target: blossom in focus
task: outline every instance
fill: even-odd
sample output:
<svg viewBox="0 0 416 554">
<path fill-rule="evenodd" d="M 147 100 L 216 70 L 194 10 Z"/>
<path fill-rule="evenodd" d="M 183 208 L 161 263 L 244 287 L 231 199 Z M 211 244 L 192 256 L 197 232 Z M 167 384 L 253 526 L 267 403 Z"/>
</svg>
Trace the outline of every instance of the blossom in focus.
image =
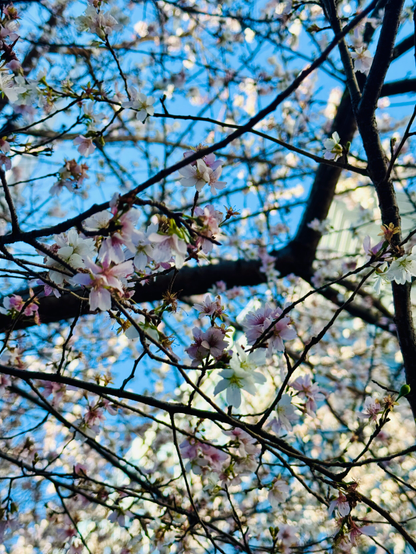
<svg viewBox="0 0 416 554">
<path fill-rule="evenodd" d="M 215 195 L 216 194 L 218 190 L 222 190 L 226 187 L 226 182 L 222 181 L 218 181 L 222 171 L 222 167 L 218 167 L 214 172 L 212 169 L 209 169 L 209 179 L 208 183 L 210 187 L 211 193 L 211 194 Z"/>
<path fill-rule="evenodd" d="M 202 159 L 208 167 L 214 171 L 223 164 L 223 160 L 217 159 L 214 153 L 210 153 L 202 158 Z M 198 147 L 195 151 L 191 150 L 184 152 L 183 156 L 185 158 L 189 157 L 202 148 L 203 147 Z M 196 162 L 193 162 L 192 165 L 196 165 Z"/>
<path fill-rule="evenodd" d="M 253 345 L 259 337 L 272 325 L 273 321 L 278 319 L 283 310 L 279 308 L 274 308 L 268 304 L 253 312 L 249 312 L 242 324 L 244 328 L 248 344 Z M 296 331 L 290 326 L 291 322 L 290 318 L 286 316 L 275 323 L 272 327 L 270 331 L 272 335 L 268 340 L 268 351 L 270 355 L 275 351 L 280 352 L 284 351 L 284 345 L 283 340 L 294 340 L 297 336 Z"/>
<path fill-rule="evenodd" d="M 220 296 L 217 296 L 214 301 L 211 299 L 211 295 L 207 294 L 201 304 L 195 304 L 194 307 L 196 310 L 200 312 L 198 317 L 200 318 L 206 316 L 214 316 L 212 315 L 220 316 L 222 315 L 224 306 L 222 306 Z"/>
<path fill-rule="evenodd" d="M 354 61 L 354 70 L 359 71 L 365 74 L 369 72 L 372 64 L 373 58 L 372 54 L 364 47 L 358 47 L 351 55 Z"/>
<path fill-rule="evenodd" d="M 227 403 L 238 409 L 241 404 L 241 391 L 242 389 L 252 395 L 256 394 L 256 384 L 262 384 L 266 382 L 265 376 L 255 371 L 260 366 L 265 365 L 265 351 L 258 349 L 248 355 L 238 343 L 233 347 L 233 354 L 230 363 L 230 369 L 222 370 L 219 375 L 222 379 L 216 386 L 214 392 L 214 396 L 225 390 L 227 391 Z"/>
<path fill-rule="evenodd" d="M 133 252 L 135 248 L 134 242 L 138 233 L 135 228 L 135 225 L 139 217 L 139 213 L 137 209 L 132 209 L 122 215 L 117 221 L 118 231 L 113 233 L 108 237 L 104 238 L 99 251 L 99 255 L 101 259 L 105 258 L 110 262 L 120 263 L 125 260 L 125 256 L 124 247 Z"/>
<path fill-rule="evenodd" d="M 214 358 L 218 358 L 222 356 L 223 352 L 227 345 L 224 339 L 225 333 L 221 328 L 211 327 L 203 334 L 203 339 L 200 345 L 207 350 Z"/>
<path fill-rule="evenodd" d="M 149 263 L 153 256 L 153 247 L 149 237 L 153 233 L 157 233 L 158 229 L 158 224 L 151 224 L 145 232 L 141 231 L 137 231 L 134 240 L 134 249 L 133 254 L 135 254 L 134 260 L 134 264 L 135 268 L 139 271 L 144 271 L 147 264 Z"/>
<path fill-rule="evenodd" d="M 342 518 L 346 516 L 350 513 L 351 509 L 351 508 L 347 500 L 346 496 L 341 493 L 339 493 L 339 495 L 336 499 L 332 500 L 329 506 L 328 511 L 329 516 L 331 516 L 335 509 L 337 509 Z"/>
<path fill-rule="evenodd" d="M 130 87 L 129 90 L 130 97 L 130 101 L 125 102 L 121 103 L 123 108 L 128 108 L 136 110 L 136 116 L 139 121 L 143 123 L 148 116 L 154 115 L 154 109 L 153 105 L 156 99 L 150 96 L 148 97 L 142 93 L 141 93 L 134 87 Z"/>
<path fill-rule="evenodd" d="M 202 159 L 198 159 L 195 166 L 189 165 L 184 167 L 179 170 L 181 176 L 180 180 L 183 187 L 191 187 L 195 186 L 196 189 L 199 193 L 205 185 L 210 182 L 210 173 L 208 167 Z"/>
<path fill-rule="evenodd" d="M 152 244 L 154 249 L 152 253 L 153 258 L 157 263 L 169 262 L 173 255 L 175 258 L 175 266 L 179 269 L 183 266 L 187 253 L 187 247 L 186 242 L 179 237 L 176 233 L 168 234 L 161 234 L 153 232 L 147 237 Z"/>
<path fill-rule="evenodd" d="M 109 212 L 105 211 L 101 211 L 86 219 L 83 223 L 83 227 L 88 231 L 98 231 L 107 228 L 108 224 L 113 217 Z"/>
<path fill-rule="evenodd" d="M 225 332 L 223 329 L 215 327 L 210 327 L 206 332 L 202 332 L 198 327 L 193 328 L 194 343 L 185 350 L 192 359 L 192 367 L 196 367 L 210 354 L 215 358 L 219 358 L 223 355 L 224 350 L 229 344 L 224 340 Z"/>
<path fill-rule="evenodd" d="M 360 418 L 364 419 L 368 419 L 370 421 L 377 421 L 378 415 L 383 412 L 383 410 L 378 399 L 374 399 L 367 397 L 364 402 L 363 411 L 358 414 Z"/>
<path fill-rule="evenodd" d="M 343 149 L 340 143 L 340 138 L 337 132 L 333 132 L 332 138 L 325 139 L 323 143 L 325 150 L 324 155 L 324 159 L 337 161 L 341 157 L 343 153 Z"/>
<path fill-rule="evenodd" d="M 55 235 L 55 244 L 52 248 L 52 251 L 73 268 L 78 269 L 84 266 L 84 261 L 88 258 L 94 258 L 96 254 L 94 240 L 90 238 L 84 239 L 79 235 L 75 229 L 71 229 L 67 234 L 63 233 L 59 235 Z M 50 268 L 49 273 L 49 278 L 58 285 L 62 285 L 66 279 L 69 280 L 68 270 L 62 265 L 50 257 L 45 258 L 46 265 Z"/>
<path fill-rule="evenodd" d="M 96 147 L 93 143 L 93 139 L 92 138 L 88 138 L 81 135 L 80 135 L 74 139 L 73 144 L 78 147 L 78 152 L 82 155 L 86 156 L 86 157 L 93 153 L 95 151 Z"/>
<path fill-rule="evenodd" d="M 212 195 L 216 194 L 217 190 L 221 190 L 225 187 L 226 183 L 219 180 L 222 170 L 222 161 L 216 159 L 215 155 L 211 153 L 203 158 L 193 162 L 189 165 L 179 170 L 181 177 L 180 179 L 182 186 L 189 187 L 195 186 L 197 191 L 200 192 L 206 183 L 210 186 Z M 184 153 L 185 159 L 195 153 L 194 151 L 188 151 Z M 197 151 L 203 147 L 200 147 L 195 150 Z"/>
<path fill-rule="evenodd" d="M 385 275 L 385 278 L 389 281 L 394 281 L 397 283 L 402 285 L 409 281 L 409 284 L 412 280 L 412 277 L 416 276 L 416 247 L 413 247 L 411 255 L 405 255 L 393 261 L 390 266 Z"/>
<path fill-rule="evenodd" d="M 117 265 L 110 266 L 109 262 L 104 259 L 101 266 L 88 259 L 84 262 L 90 273 L 79 273 L 70 280 L 74 283 L 86 286 L 91 288 L 89 296 L 89 302 L 91 311 L 99 310 L 104 311 L 111 309 L 111 294 L 110 289 L 114 289 L 123 294 L 123 280 L 134 272 L 133 262 L 129 260 Z"/>
</svg>

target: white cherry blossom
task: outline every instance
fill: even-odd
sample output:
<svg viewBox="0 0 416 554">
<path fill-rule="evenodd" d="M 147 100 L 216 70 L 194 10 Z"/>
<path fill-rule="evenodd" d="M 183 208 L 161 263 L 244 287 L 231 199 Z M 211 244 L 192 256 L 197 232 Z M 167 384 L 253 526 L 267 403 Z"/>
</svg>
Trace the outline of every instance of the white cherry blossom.
<svg viewBox="0 0 416 554">
<path fill-rule="evenodd" d="M 343 153 L 343 149 L 340 143 L 340 138 L 338 133 L 334 132 L 331 138 L 326 139 L 323 143 L 325 150 L 324 155 L 324 159 L 337 161 L 341 157 Z"/>
<path fill-rule="evenodd" d="M 78 148 L 79 153 L 87 157 L 95 151 L 96 147 L 93 143 L 93 139 L 79 135 L 79 136 L 75 138 L 73 142 Z"/>
<path fill-rule="evenodd" d="M 354 67 L 355 71 L 358 71 L 367 74 L 371 67 L 373 61 L 373 57 L 371 53 L 364 47 L 358 47 L 351 55 L 354 61 Z"/>
<path fill-rule="evenodd" d="M 151 96 L 148 97 L 142 93 L 141 93 L 134 87 L 130 87 L 129 92 L 131 100 L 122 103 L 122 108 L 129 108 L 135 110 L 137 119 L 143 123 L 148 116 L 154 115 L 154 109 L 153 105 L 156 99 Z"/>
<path fill-rule="evenodd" d="M 258 349 L 250 353 L 246 353 L 242 347 L 236 343 L 233 348 L 233 355 L 230 364 L 230 369 L 226 369 L 220 372 L 221 381 L 216 385 L 214 392 L 214 396 L 227 389 L 227 403 L 239 409 L 241 403 L 241 389 L 252 395 L 256 393 L 256 384 L 261 384 L 266 382 L 265 376 L 254 370 L 265 364 L 265 351 Z"/>
<path fill-rule="evenodd" d="M 393 261 L 390 266 L 385 275 L 386 279 L 390 281 L 394 281 L 399 284 L 403 285 L 407 282 L 411 282 L 412 278 L 416 276 L 416 247 L 413 247 L 411 255 L 405 255 Z"/>
</svg>

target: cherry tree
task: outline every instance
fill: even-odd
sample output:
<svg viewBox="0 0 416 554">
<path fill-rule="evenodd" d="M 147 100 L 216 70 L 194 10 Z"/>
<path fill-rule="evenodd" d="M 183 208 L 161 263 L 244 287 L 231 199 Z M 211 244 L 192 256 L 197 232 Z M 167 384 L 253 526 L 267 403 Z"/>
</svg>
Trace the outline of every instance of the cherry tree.
<svg viewBox="0 0 416 554">
<path fill-rule="evenodd" d="M 0 126 L 0 274 L 2 278 L 0 376 L 0 554 L 258 553 L 335 552 L 403 553 L 416 550 L 415 478 L 416 356 L 412 287 L 416 271 L 416 160 L 413 153 L 416 109 L 411 95 L 416 91 L 413 3 L 400 0 L 229 2 L 180 0 L 72 2 L 44 0 L 1 5 Z"/>
</svg>

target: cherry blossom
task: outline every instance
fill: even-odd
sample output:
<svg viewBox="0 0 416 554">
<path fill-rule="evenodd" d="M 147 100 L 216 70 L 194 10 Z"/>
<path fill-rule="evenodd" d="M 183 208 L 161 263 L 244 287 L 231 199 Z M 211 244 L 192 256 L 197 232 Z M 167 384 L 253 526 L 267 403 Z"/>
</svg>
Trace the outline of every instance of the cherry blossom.
<svg viewBox="0 0 416 554">
<path fill-rule="evenodd" d="M 210 153 L 202 158 L 204 162 L 210 169 L 214 171 L 220 167 L 222 164 L 223 166 L 223 161 L 219 159 L 217 159 L 214 153 Z M 199 146 L 195 151 L 191 150 L 184 152 L 183 156 L 186 158 L 192 155 L 197 151 L 205 147 Z M 193 161 L 192 165 L 196 165 L 198 163 Z"/>
<path fill-rule="evenodd" d="M 112 16 L 110 12 L 104 12 L 101 10 L 97 11 L 95 7 L 89 4 L 86 9 L 84 14 L 77 18 L 78 29 L 81 31 L 89 31 L 98 35 L 101 39 L 105 39 L 106 35 L 110 35 L 114 31 L 120 29 L 121 26 L 116 19 Z"/>
<path fill-rule="evenodd" d="M 99 255 L 101 259 L 106 258 L 108 262 L 112 262 L 119 263 L 125 260 L 125 248 L 132 252 L 135 250 L 135 244 L 138 231 L 134 228 L 139 216 L 138 210 L 130 210 L 116 219 L 116 225 L 121 228 L 116 232 L 112 233 L 111 236 L 104 238 L 99 251 Z"/>
<path fill-rule="evenodd" d="M 88 138 L 81 135 L 80 135 L 76 138 L 75 138 L 73 142 L 78 148 L 79 153 L 87 157 L 95 151 L 96 147 L 93 143 L 93 139 L 92 138 Z"/>
<path fill-rule="evenodd" d="M 89 238 L 83 238 L 77 233 L 75 229 L 71 229 L 67 234 L 55 235 L 55 244 L 52 250 L 63 260 L 72 267 L 76 269 L 84 267 L 84 263 L 86 259 L 95 257 L 96 252 L 94 240 Z M 69 280 L 70 276 L 68 269 L 52 258 L 47 257 L 45 261 L 46 265 L 50 268 L 49 273 L 49 278 L 58 285 L 62 285 L 65 280 Z"/>
<path fill-rule="evenodd" d="M 378 257 L 378 261 L 380 261 L 384 259 L 389 255 L 385 254 L 380 257 L 379 258 L 378 255 L 384 244 L 384 241 L 380 241 L 380 242 L 373 246 L 371 244 L 371 240 L 370 236 L 367 235 L 364 239 L 363 244 L 363 248 L 365 253 L 367 257 L 367 261 L 369 261 L 374 257 Z"/>
<path fill-rule="evenodd" d="M 201 192 L 203 187 L 210 182 L 210 169 L 205 163 L 202 159 L 197 160 L 196 165 L 189 165 L 182 168 L 179 171 L 182 177 L 180 179 L 182 186 L 189 187 L 195 187 L 198 192 Z"/>
<path fill-rule="evenodd" d="M 3 493 L 0 498 L 0 552 L 25 553 L 108 554 L 230 552 L 274 553 L 367 551 L 363 536 L 376 534 L 370 522 L 378 522 L 375 547 L 399 554 L 414 547 L 416 523 L 411 489 L 416 469 L 412 451 L 416 402 L 408 381 L 412 373 L 413 332 L 410 314 L 415 299 L 406 294 L 416 276 L 414 198 L 416 165 L 411 107 L 393 101 L 408 85 L 402 54 L 413 45 L 406 37 L 413 11 L 390 0 L 369 21 L 356 2 L 337 5 L 346 41 L 331 40 L 340 31 L 323 6 L 276 0 L 256 3 L 208 2 L 108 3 L 90 0 L 83 5 L 55 1 L 2 6 L 0 21 L 2 121 L 0 164 L 3 169 L 0 234 L 2 348 L 0 352 L 0 468 Z M 371 70 L 379 83 L 359 83 L 363 102 L 353 118 L 350 99 L 358 94 L 351 74 L 351 60 L 359 80 Z M 386 220 L 376 246 L 364 235 L 380 223 Z M 381 385 L 401 392 L 375 401 Z M 367 102 L 372 88 L 384 98 Z M 348 169 L 339 163 L 348 152 Z M 371 60 L 370 52 L 387 53 Z"/>
<path fill-rule="evenodd" d="M 138 120 L 144 123 L 147 117 L 154 115 L 154 109 L 153 105 L 155 100 L 152 96 L 147 97 L 142 93 L 141 93 L 134 87 L 130 87 L 129 90 L 131 100 L 127 102 L 123 102 L 122 105 L 124 108 L 128 108 L 136 110 L 136 116 Z"/>
<path fill-rule="evenodd" d="M 365 400 L 363 410 L 358 414 L 360 418 L 364 419 L 368 419 L 370 421 L 377 421 L 379 414 L 383 412 L 381 405 L 378 399 L 373 399 L 368 396 Z"/>
<path fill-rule="evenodd" d="M 134 270 L 132 261 L 129 260 L 117 265 L 111 265 L 105 258 L 100 266 L 88 259 L 83 262 L 90 273 L 79 273 L 70 280 L 74 283 L 90 287 L 89 302 L 91 311 L 99 310 L 104 311 L 111 309 L 112 299 L 111 290 L 115 290 L 116 292 L 123 293 L 123 282 Z"/>
<path fill-rule="evenodd" d="M 331 138 L 325 139 L 323 144 L 325 149 L 324 155 L 324 159 L 337 161 L 341 157 L 343 153 L 343 149 L 340 143 L 340 138 L 337 132 L 334 132 Z"/>
<path fill-rule="evenodd" d="M 187 253 L 187 249 L 186 242 L 174 232 L 168 235 L 152 232 L 148 237 L 149 241 L 152 243 L 153 247 L 152 255 L 154 260 L 159 263 L 169 262 L 173 255 L 175 258 L 175 266 L 179 269 L 183 266 Z"/>
<path fill-rule="evenodd" d="M 7 137 L 2 137 L 4 138 L 0 138 L 0 149 L 3 153 L 7 153 L 6 154 L 10 152 L 10 144 L 7 140 L 6 141 Z"/>
<path fill-rule="evenodd" d="M 297 378 L 291 385 L 295 390 L 299 391 L 298 396 L 303 399 L 306 399 L 305 407 L 307 412 L 310 416 L 314 417 L 316 412 L 317 406 L 317 402 L 324 399 L 325 395 L 321 392 L 319 386 L 315 383 L 313 383 L 309 374 L 307 374 Z"/>
<path fill-rule="evenodd" d="M 279 479 L 275 479 L 271 485 L 268 495 L 268 500 L 273 508 L 277 509 L 281 503 L 285 502 L 289 494 L 290 489 L 288 485 L 283 480 Z"/>
<path fill-rule="evenodd" d="M 36 298 L 31 293 L 31 297 L 34 300 L 26 301 L 19 295 L 13 295 L 10 297 L 5 297 L 3 300 L 3 307 L 0 307 L 0 313 L 6 314 L 10 312 L 23 312 L 24 315 L 28 317 L 35 317 L 36 320 L 40 322 L 38 314 L 39 307 Z"/>
<path fill-rule="evenodd" d="M 326 232 L 327 230 L 328 221 L 326 220 L 320 221 L 320 220 L 316 218 L 307 224 L 307 226 L 315 231 L 320 233 L 322 234 Z"/>
<path fill-rule="evenodd" d="M 364 47 L 358 47 L 351 55 L 354 61 L 354 69 L 367 75 L 371 67 L 373 61 L 373 57 L 371 53 Z"/>
<path fill-rule="evenodd" d="M 206 205 L 203 209 L 198 206 L 194 209 L 194 214 L 198 219 L 198 223 L 200 223 L 199 232 L 206 237 L 198 236 L 195 246 L 199 247 L 207 254 L 211 252 L 214 245 L 208 238 L 213 238 L 218 239 L 220 232 L 219 224 L 223 221 L 223 214 L 215 209 L 212 205 Z"/>
<path fill-rule="evenodd" d="M 291 547 L 297 544 L 298 540 L 296 534 L 296 532 L 293 526 L 285 524 L 279 526 L 279 530 L 277 534 L 277 538 L 281 541 L 282 552 L 286 553 L 290 552 Z"/>
<path fill-rule="evenodd" d="M 12 75 L 9 74 L 4 71 L 0 71 L 0 92 L 7 97 L 10 102 L 17 103 L 19 95 L 25 92 L 25 88 L 16 84 L 15 80 Z"/>
<path fill-rule="evenodd" d="M 136 231 L 134 238 L 134 249 L 132 253 L 135 253 L 134 260 L 134 264 L 135 268 L 139 271 L 144 271 L 145 268 L 149 263 L 153 257 L 154 249 L 153 245 L 149 238 L 149 236 L 158 231 L 158 224 L 152 224 L 147 228 L 146 232 L 140 231 Z"/>
<path fill-rule="evenodd" d="M 330 517 L 336 509 L 337 509 L 341 517 L 346 517 L 350 513 L 351 509 L 348 501 L 346 496 L 340 493 L 336 499 L 332 500 L 329 506 L 328 511 Z"/>
<path fill-rule="evenodd" d="M 223 379 L 217 383 L 214 392 L 214 396 L 225 390 L 227 392 L 226 396 L 228 405 L 234 406 L 235 408 L 239 408 L 241 404 L 241 391 L 242 389 L 252 395 L 256 394 L 256 384 L 261 384 L 266 382 L 265 376 L 255 370 L 260 366 L 265 364 L 265 352 L 259 349 L 248 354 L 243 349 L 239 344 L 235 344 L 233 348 L 233 354 L 230 363 L 230 369 L 226 369 L 220 372 L 219 376 Z"/>
<path fill-rule="evenodd" d="M 350 526 L 351 526 L 349 534 L 349 540 L 352 546 L 357 545 L 357 541 L 361 535 L 369 536 L 373 536 L 377 535 L 377 531 L 374 525 L 367 525 L 360 527 L 351 519 L 350 522 Z"/>
<path fill-rule="evenodd" d="M 292 431 L 292 424 L 298 421 L 299 417 L 298 412 L 295 407 L 292 403 L 292 397 L 288 394 L 283 394 L 279 402 L 276 407 L 277 419 L 273 421 L 272 426 L 274 431 L 278 434 L 282 430 L 289 432 Z"/>
<path fill-rule="evenodd" d="M 213 301 L 208 293 L 205 297 L 202 303 L 193 305 L 195 309 L 200 312 L 199 318 L 206 316 L 210 316 L 221 317 L 223 312 L 224 306 L 222 305 L 220 296 L 217 296 Z"/>
<path fill-rule="evenodd" d="M 238 446 L 238 451 L 239 456 L 244 457 L 250 456 L 258 454 L 258 448 L 256 439 L 242 429 L 238 428 L 234 428 L 229 431 L 225 431 L 224 434 L 230 437 L 234 443 Z"/>
<path fill-rule="evenodd" d="M 247 337 L 248 344 L 253 345 L 272 324 L 274 320 L 279 318 L 283 311 L 281 308 L 274 308 L 270 305 L 266 304 L 265 306 L 253 312 L 249 312 L 243 322 L 243 326 Z M 276 351 L 280 352 L 284 351 L 284 345 L 283 340 L 292 340 L 296 338 L 296 333 L 294 329 L 290 327 L 291 321 L 289 317 L 285 316 L 273 325 L 271 331 L 272 335 L 268 342 L 268 351 L 270 355 Z"/>
<path fill-rule="evenodd" d="M 73 192 L 77 191 L 88 176 L 86 172 L 90 168 L 85 164 L 79 164 L 74 160 L 68 160 L 59 171 L 59 179 L 54 184 L 49 191 L 49 195 L 59 195 L 65 187 L 68 191 Z"/>
<path fill-rule="evenodd" d="M 412 277 L 416 276 L 416 247 L 413 247 L 411 255 L 405 255 L 401 257 L 394 260 L 391 264 L 384 277 L 389 281 L 394 281 L 399 284 L 403 285 L 407 282 L 412 282 Z"/>
<path fill-rule="evenodd" d="M 206 444 L 193 439 L 187 439 L 180 444 L 181 456 L 185 459 L 189 459 L 189 467 L 194 473 L 199 474 L 207 471 L 207 470 L 220 473 L 229 457 L 226 453 L 212 445 Z"/>
</svg>

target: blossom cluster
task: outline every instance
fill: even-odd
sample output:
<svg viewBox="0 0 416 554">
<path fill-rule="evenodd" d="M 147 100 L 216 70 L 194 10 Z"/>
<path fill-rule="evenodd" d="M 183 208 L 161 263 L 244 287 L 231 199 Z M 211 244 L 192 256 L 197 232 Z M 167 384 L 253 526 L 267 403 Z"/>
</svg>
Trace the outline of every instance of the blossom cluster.
<svg viewBox="0 0 416 554">
<path fill-rule="evenodd" d="M 55 243 L 47 247 L 50 254 L 45 257 L 45 264 L 49 268 L 48 281 L 45 285 L 45 293 L 60 296 L 60 288 L 70 285 L 81 285 L 90 288 L 89 299 L 91 310 L 110 310 L 112 294 L 119 299 L 128 299 L 134 294 L 128 279 L 135 273 L 142 275 L 159 273 L 174 264 L 179 270 L 183 265 L 190 249 L 196 258 L 199 251 L 210 253 L 220 232 L 219 226 L 223 214 L 210 205 L 195 208 L 194 217 L 189 220 L 188 227 L 180 226 L 172 219 L 161 217 L 149 226 L 145 232 L 136 228 L 141 214 L 137 209 L 125 209 L 119 206 L 119 195 L 115 195 L 111 203 L 111 211 L 103 211 L 91 216 L 82 223 L 82 231 L 71 230 L 54 237 Z M 52 187 L 51 192 L 58 194 L 62 187 L 77 187 L 85 177 L 86 165 L 69 160 L 60 171 L 60 180 Z M 209 340 L 215 340 L 215 331 Z M 54 283 L 58 287 L 53 287 L 50 282 Z"/>
<path fill-rule="evenodd" d="M 389 248 L 389 244 L 393 235 L 397 233 L 398 229 L 391 225 L 389 226 L 382 226 L 382 230 L 383 240 L 372 246 L 370 236 L 365 237 L 363 246 L 368 262 L 375 268 L 374 287 L 375 291 L 379 294 L 383 285 L 393 281 L 401 285 L 412 282 L 412 278 L 416 276 L 416 246 L 412 247 L 411 251 L 397 251 Z"/>
<path fill-rule="evenodd" d="M 219 181 L 222 171 L 222 166 L 223 162 L 221 160 L 217 160 L 215 155 L 211 153 L 195 161 L 179 170 L 181 176 L 180 181 L 183 187 L 195 187 L 197 192 L 201 192 L 204 186 L 208 184 L 213 195 L 217 194 L 217 191 L 225 188 L 227 182 Z M 183 154 L 185 159 L 195 153 L 194 151 L 187 151 Z M 203 149 L 203 145 L 195 150 Z"/>
</svg>

